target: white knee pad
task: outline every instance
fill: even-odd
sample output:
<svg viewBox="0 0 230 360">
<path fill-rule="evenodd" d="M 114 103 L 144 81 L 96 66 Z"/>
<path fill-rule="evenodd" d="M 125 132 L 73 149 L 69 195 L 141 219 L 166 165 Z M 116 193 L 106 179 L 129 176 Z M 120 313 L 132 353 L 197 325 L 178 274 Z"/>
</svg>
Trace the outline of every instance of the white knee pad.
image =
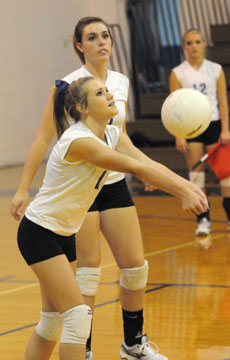
<svg viewBox="0 0 230 360">
<path fill-rule="evenodd" d="M 190 172 L 189 173 L 189 180 L 198 187 L 202 189 L 205 187 L 205 172 L 203 171 L 198 172 L 192 171 Z"/>
<path fill-rule="evenodd" d="M 226 177 L 228 178 L 223 179 L 220 181 L 220 185 L 226 187 L 230 187 L 230 177 Z"/>
<path fill-rule="evenodd" d="M 60 315 L 62 319 L 63 323 L 63 328 L 60 341 L 62 343 L 85 344 L 90 335 L 92 316 L 92 312 L 89 306 L 84 304 L 82 305 L 76 306 L 66 311 Z"/>
<path fill-rule="evenodd" d="M 100 281 L 101 271 L 101 268 L 83 267 L 79 267 L 81 268 L 77 268 L 76 276 L 82 295 L 91 296 L 97 295 L 96 294 Z"/>
<path fill-rule="evenodd" d="M 61 324 L 60 314 L 57 312 L 45 312 L 41 311 L 41 316 L 40 320 L 35 329 L 38 335 L 45 339 L 49 341 L 57 341 L 59 336 L 59 331 Z"/>
<path fill-rule="evenodd" d="M 148 264 L 147 260 L 145 260 L 144 265 L 140 267 L 133 268 L 129 268 L 121 269 L 121 275 L 120 284 L 123 288 L 134 291 L 143 289 L 146 286 L 148 274 Z"/>
</svg>

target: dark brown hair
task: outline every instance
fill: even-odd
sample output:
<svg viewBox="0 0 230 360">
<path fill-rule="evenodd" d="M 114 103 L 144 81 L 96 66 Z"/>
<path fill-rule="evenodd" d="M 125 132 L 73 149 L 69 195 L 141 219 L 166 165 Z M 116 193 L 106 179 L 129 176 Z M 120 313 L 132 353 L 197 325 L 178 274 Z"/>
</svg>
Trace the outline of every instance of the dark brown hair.
<svg viewBox="0 0 230 360">
<path fill-rule="evenodd" d="M 107 27 L 111 40 L 111 41 L 113 45 L 113 40 L 111 32 L 107 23 L 102 19 L 98 17 L 84 17 L 78 21 L 77 25 L 76 25 L 73 37 L 73 43 L 74 49 L 77 53 L 82 63 L 85 64 L 85 60 L 84 55 L 78 48 L 77 49 L 76 42 L 82 42 L 82 38 L 84 27 L 92 23 L 102 23 Z"/>
</svg>

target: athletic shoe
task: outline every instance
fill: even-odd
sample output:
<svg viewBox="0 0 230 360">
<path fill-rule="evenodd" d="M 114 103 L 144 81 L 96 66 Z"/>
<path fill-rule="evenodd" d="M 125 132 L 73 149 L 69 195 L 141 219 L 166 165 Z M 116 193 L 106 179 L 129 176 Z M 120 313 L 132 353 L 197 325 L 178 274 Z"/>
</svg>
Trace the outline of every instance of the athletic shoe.
<svg viewBox="0 0 230 360">
<path fill-rule="evenodd" d="M 201 219 L 198 223 L 197 230 L 196 228 L 195 235 L 198 236 L 206 236 L 210 233 L 211 229 L 211 225 L 209 220 L 205 217 Z"/>
<path fill-rule="evenodd" d="M 93 353 L 90 351 L 86 351 L 86 360 L 93 360 Z"/>
<path fill-rule="evenodd" d="M 168 360 L 168 358 L 158 353 L 159 350 L 157 345 L 156 344 L 151 342 L 155 346 L 156 350 L 155 350 L 149 345 L 148 341 L 148 337 L 147 335 L 143 335 L 141 340 L 141 344 L 137 344 L 133 346 L 129 347 L 128 347 L 123 340 L 120 351 L 120 355 L 121 359 L 133 360 L 137 359 L 142 360 Z"/>
</svg>

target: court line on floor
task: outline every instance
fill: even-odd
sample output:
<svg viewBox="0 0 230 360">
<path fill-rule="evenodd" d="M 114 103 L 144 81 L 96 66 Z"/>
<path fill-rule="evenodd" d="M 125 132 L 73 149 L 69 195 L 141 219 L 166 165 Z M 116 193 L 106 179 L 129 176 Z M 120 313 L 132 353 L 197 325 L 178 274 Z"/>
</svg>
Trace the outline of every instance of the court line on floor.
<svg viewBox="0 0 230 360">
<path fill-rule="evenodd" d="M 156 287 L 149 289 L 148 288 L 145 292 L 146 294 L 159 290 L 172 287 L 176 287 L 180 286 L 185 287 L 207 287 L 226 288 L 230 288 L 230 286 L 224 285 L 217 285 L 209 284 L 211 285 L 201 284 L 176 284 L 178 283 L 154 284 L 154 283 L 150 285 L 156 285 Z M 37 323 L 34 323 L 23 326 L 0 333 L 0 337 L 3 336 L 8 335 L 12 333 L 24 330 L 29 328 L 34 327 L 38 324 Z M 95 308 L 99 308 L 105 306 L 113 304 L 120 301 L 119 297 L 114 299 L 106 302 L 105 302 L 95 305 Z"/>
<path fill-rule="evenodd" d="M 141 218 L 143 219 L 164 220 L 181 221 L 190 222 L 194 222 L 194 218 L 176 217 L 163 216 L 149 215 L 139 215 L 138 218 L 141 219 Z M 226 224 L 226 220 L 216 220 L 212 219 L 212 223 L 221 224 Z"/>
<path fill-rule="evenodd" d="M 197 239 L 195 240 L 181 244 L 176 245 L 166 248 L 148 253 L 145 254 L 145 257 L 155 256 L 157 255 L 171 251 L 177 250 L 178 249 L 183 248 L 194 245 L 194 244 L 198 244 L 199 239 L 198 241 Z M 211 241 L 219 239 L 226 236 L 226 234 L 218 234 L 216 235 L 210 235 L 209 238 Z M 114 262 L 112 263 L 106 264 L 101 267 L 102 269 L 110 267 L 116 265 L 116 263 Z M 199 240 L 203 239 L 205 238 L 202 238 Z"/>
<path fill-rule="evenodd" d="M 164 287 L 200 287 L 211 288 L 226 289 L 230 289 L 230 285 L 212 284 L 197 284 L 191 283 L 193 284 L 181 283 L 147 283 L 148 286 L 158 286 L 157 290 Z M 148 289 L 144 292 L 147 293 L 152 292 L 156 290 L 156 288 L 150 288 L 152 289 Z"/>
<path fill-rule="evenodd" d="M 30 324 L 13 329 L 0 333 L 0 337 L 6 335 L 16 332 L 33 327 L 34 327 L 38 324 L 37 323 L 33 323 L 31 324 Z M 119 298 L 115 298 L 115 299 L 108 301 L 95 305 L 95 308 L 98 308 L 112 304 L 120 301 L 120 299 Z M 167 287 L 170 285 L 158 284 L 157 283 L 156 287 L 155 287 L 150 290 L 154 291 L 159 290 L 163 288 Z M 149 290 L 145 292 L 149 292 Z"/>
<path fill-rule="evenodd" d="M 155 251 L 148 253 L 145 254 L 145 257 L 155 256 L 157 255 L 171 251 L 172 251 L 190 246 L 191 246 L 197 243 L 197 239 L 186 243 L 181 244 L 172 246 L 167 248 Z M 26 285 L 16 288 L 0 292 L 0 296 L 6 295 L 23 290 L 35 287 L 39 285 L 39 283 L 37 282 L 32 284 Z M 217 235 L 210 235 L 209 237 L 211 241 L 216 240 L 227 235 L 223 234 L 219 234 Z M 101 266 L 102 270 L 103 269 L 118 265 L 115 263 L 117 262 L 111 262 L 113 263 L 106 264 Z"/>
<path fill-rule="evenodd" d="M 6 295 L 16 292 L 26 289 L 34 287 L 39 285 L 39 282 L 36 282 L 36 283 L 28 285 L 22 286 L 21 287 L 8 290 L 0 292 L 0 296 L 5 295 Z"/>
<path fill-rule="evenodd" d="M 4 281 L 9 280 L 15 277 L 13 276 L 7 276 L 9 277 L 1 278 L 0 277 L 0 282 L 6 282 Z"/>
</svg>

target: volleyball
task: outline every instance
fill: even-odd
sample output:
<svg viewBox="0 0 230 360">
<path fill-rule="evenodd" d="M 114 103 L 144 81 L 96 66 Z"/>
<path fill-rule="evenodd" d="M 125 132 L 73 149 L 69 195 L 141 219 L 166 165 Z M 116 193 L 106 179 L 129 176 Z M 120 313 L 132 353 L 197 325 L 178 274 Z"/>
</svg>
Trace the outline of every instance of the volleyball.
<svg viewBox="0 0 230 360">
<path fill-rule="evenodd" d="M 201 134 L 206 130 L 210 123 L 212 115 L 211 111 L 211 107 L 207 96 L 200 92 L 194 89 L 188 88 L 181 88 L 171 93 L 165 100 L 162 107 L 161 112 L 161 116 L 162 122 L 167 131 L 173 135 L 173 136 L 187 139 L 196 137 Z"/>
</svg>

